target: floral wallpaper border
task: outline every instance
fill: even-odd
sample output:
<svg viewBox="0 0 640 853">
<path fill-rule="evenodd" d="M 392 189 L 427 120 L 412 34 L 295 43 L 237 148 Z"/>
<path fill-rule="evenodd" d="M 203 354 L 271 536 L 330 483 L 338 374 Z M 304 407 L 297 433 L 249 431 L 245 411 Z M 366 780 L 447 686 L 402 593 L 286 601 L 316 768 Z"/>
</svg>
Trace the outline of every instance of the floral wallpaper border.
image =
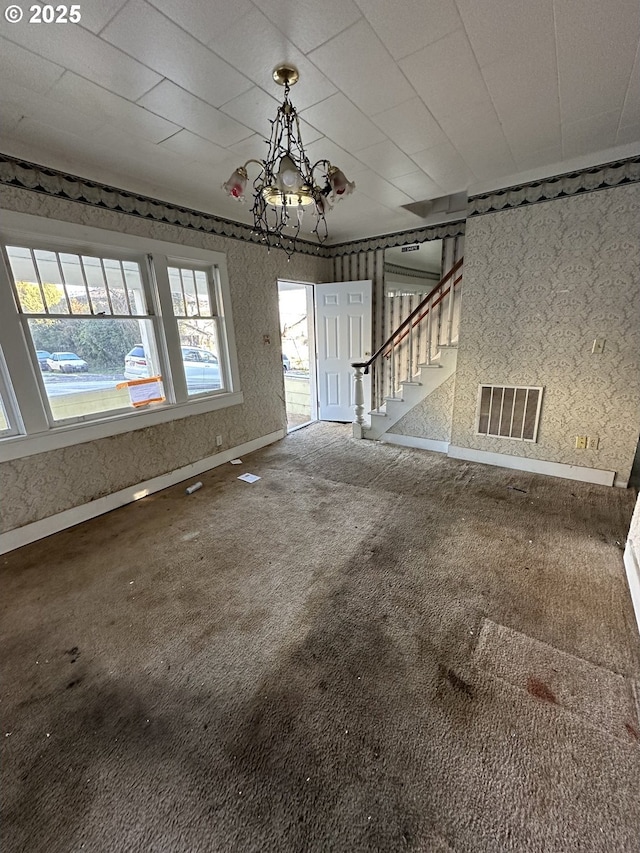
<svg viewBox="0 0 640 853">
<path fill-rule="evenodd" d="M 145 219 L 257 244 L 262 242 L 251 226 L 95 182 L 0 153 L 0 184 L 29 190 L 56 198 L 72 200 L 99 209 L 107 209 Z M 558 176 L 523 185 L 471 197 L 467 213 L 468 217 L 584 193 L 640 181 L 640 156 Z M 297 252 L 322 258 L 336 258 L 414 243 L 465 235 L 466 218 L 451 222 L 326 246 L 303 240 L 297 240 Z"/>
<path fill-rule="evenodd" d="M 237 239 L 261 245 L 261 239 L 253 230 L 251 226 L 123 190 L 0 154 L 0 184 L 22 188 L 58 198 L 71 200 L 97 208 L 107 209 L 154 221 L 180 226 L 201 232 Z M 297 240 L 298 253 L 326 257 L 326 248 L 308 241 Z"/>
<path fill-rule="evenodd" d="M 468 216 L 474 216 L 510 208 L 515 208 L 544 201 L 548 201 L 636 182 L 640 182 L 640 156 L 629 159 L 552 177 L 519 186 L 511 187 L 469 198 Z"/>
</svg>

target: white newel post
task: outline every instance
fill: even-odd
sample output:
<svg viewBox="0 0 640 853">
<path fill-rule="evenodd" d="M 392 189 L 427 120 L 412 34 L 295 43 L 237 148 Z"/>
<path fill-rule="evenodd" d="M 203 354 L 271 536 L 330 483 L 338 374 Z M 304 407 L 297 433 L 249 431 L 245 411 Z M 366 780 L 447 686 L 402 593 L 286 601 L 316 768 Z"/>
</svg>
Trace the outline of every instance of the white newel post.
<svg viewBox="0 0 640 853">
<path fill-rule="evenodd" d="M 355 367 L 355 421 L 353 424 L 353 438 L 362 438 L 362 430 L 364 423 L 364 405 L 365 399 L 364 395 L 363 374 L 363 367 Z"/>
</svg>

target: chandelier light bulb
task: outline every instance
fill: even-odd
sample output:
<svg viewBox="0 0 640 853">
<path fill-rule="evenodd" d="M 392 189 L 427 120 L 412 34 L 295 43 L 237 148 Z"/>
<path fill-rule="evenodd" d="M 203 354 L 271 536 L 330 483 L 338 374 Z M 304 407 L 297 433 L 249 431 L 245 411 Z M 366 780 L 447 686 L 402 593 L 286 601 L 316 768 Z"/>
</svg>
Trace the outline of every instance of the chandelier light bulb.
<svg viewBox="0 0 640 853">
<path fill-rule="evenodd" d="M 300 172 L 292 158 L 288 154 L 281 157 L 280 165 L 278 173 L 277 182 L 283 192 L 295 192 L 300 188 L 303 182 Z"/>
</svg>

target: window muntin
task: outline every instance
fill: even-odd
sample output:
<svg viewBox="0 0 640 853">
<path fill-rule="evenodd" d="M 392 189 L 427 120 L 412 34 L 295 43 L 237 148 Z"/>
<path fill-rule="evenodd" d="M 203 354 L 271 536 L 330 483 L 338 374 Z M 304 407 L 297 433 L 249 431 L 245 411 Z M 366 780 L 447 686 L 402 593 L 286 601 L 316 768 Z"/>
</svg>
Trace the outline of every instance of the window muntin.
<svg viewBox="0 0 640 853">
<path fill-rule="evenodd" d="M 532 442 L 536 442 L 543 387 L 528 387 L 482 385 L 479 387 L 476 426 L 476 434 L 493 437 L 506 438 Z"/>
<path fill-rule="evenodd" d="M 21 319 L 31 342 L 41 390 L 46 400 L 50 422 L 55 423 L 76 421 L 133 410 L 126 382 L 125 361 L 128 351 L 142 339 L 153 358 L 153 375 L 161 375 L 154 323 L 148 308 L 151 301 L 139 261 L 7 245 L 7 253 Z"/>
<path fill-rule="evenodd" d="M 174 317 L 176 318 L 181 350 L 183 371 L 189 396 L 226 390 L 225 377 L 220 355 L 220 319 L 216 306 L 215 268 L 202 268 L 168 265 L 168 273 Z"/>
<path fill-rule="evenodd" d="M 224 408 L 242 402 L 242 393 L 237 384 L 237 363 L 226 261 L 221 253 L 87 227 L 83 231 L 83 245 L 78 247 L 77 226 L 24 214 L 7 214 L 3 219 L 0 240 L 0 318 L 4 343 L 10 347 L 6 377 L 10 393 L 1 397 L 13 426 L 11 434 L 0 433 L 2 459 L 12 459 L 138 428 Z M 151 373 L 162 378 L 166 400 L 156 403 L 157 393 L 147 395 L 154 403 L 132 407 L 128 399 L 126 408 L 91 412 L 88 408 L 105 409 L 106 405 L 86 407 L 85 414 L 64 418 L 60 414 L 60 398 L 50 403 L 45 387 L 45 363 L 54 353 L 36 348 L 27 327 L 29 320 L 81 320 L 142 319 L 151 324 L 154 334 L 151 343 L 139 333 L 136 342 L 150 350 Z M 221 386 L 204 379 L 201 388 L 188 389 L 184 376 L 177 319 L 173 315 L 167 269 L 170 264 L 175 268 L 202 270 L 209 285 L 207 294 L 199 284 L 204 280 L 199 275 L 195 286 L 201 307 L 187 308 L 194 300 L 193 288 L 186 281 L 182 312 L 189 315 L 183 319 L 215 319 L 214 328 L 208 330 L 212 354 L 218 356 Z M 35 302 L 24 306 L 34 313 L 22 313 L 12 278 L 37 284 Z M 108 304 L 113 289 L 126 302 L 122 280 L 133 306 L 124 317 Z M 43 296 L 40 284 L 57 270 L 58 287 Z M 136 303 L 134 292 L 140 290 L 128 264 L 133 264 L 142 279 L 144 302 Z M 73 382 L 88 378 L 80 372 L 65 377 Z M 20 250 L 9 261 L 7 247 Z M 103 258 L 104 266 L 86 259 Z M 139 403 L 141 387 L 134 393 Z M 198 311 L 204 317 L 192 316 Z"/>
</svg>

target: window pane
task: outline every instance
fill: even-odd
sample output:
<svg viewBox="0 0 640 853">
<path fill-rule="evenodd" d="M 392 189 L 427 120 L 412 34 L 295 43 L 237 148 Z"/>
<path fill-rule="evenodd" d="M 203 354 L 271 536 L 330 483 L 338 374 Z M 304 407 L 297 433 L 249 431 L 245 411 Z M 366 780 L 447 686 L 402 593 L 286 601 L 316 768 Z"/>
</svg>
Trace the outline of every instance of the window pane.
<svg viewBox="0 0 640 853">
<path fill-rule="evenodd" d="M 103 413 L 132 407 L 130 389 L 126 384 L 127 380 L 144 379 L 159 375 L 156 348 L 151 320 L 94 318 L 88 319 L 74 318 L 49 320 L 29 319 L 29 327 L 35 346 L 47 396 L 54 419 L 59 420 Z M 130 353 L 138 351 L 149 353 L 149 357 L 132 359 Z"/>
<path fill-rule="evenodd" d="M 176 317 L 183 317 L 187 315 L 181 278 L 179 269 L 175 268 L 169 267 L 168 272 L 174 313 Z"/>
<path fill-rule="evenodd" d="M 215 319 L 183 319 L 178 321 L 178 327 L 180 339 L 184 371 L 189 395 L 218 390 L 222 389 L 224 384 L 220 362 L 218 337 Z"/>
<path fill-rule="evenodd" d="M 42 250 L 32 250 L 19 247 L 7 247 L 21 308 L 24 314 L 47 313 L 81 315 L 116 314 L 136 316 L 148 315 L 139 263 L 62 252 L 58 253 Z"/>
<path fill-rule="evenodd" d="M 206 318 L 215 316 L 214 306 L 210 291 L 208 274 L 203 270 L 198 270 L 187 268 L 168 267 L 168 271 L 175 317 L 197 317 Z"/>
</svg>

